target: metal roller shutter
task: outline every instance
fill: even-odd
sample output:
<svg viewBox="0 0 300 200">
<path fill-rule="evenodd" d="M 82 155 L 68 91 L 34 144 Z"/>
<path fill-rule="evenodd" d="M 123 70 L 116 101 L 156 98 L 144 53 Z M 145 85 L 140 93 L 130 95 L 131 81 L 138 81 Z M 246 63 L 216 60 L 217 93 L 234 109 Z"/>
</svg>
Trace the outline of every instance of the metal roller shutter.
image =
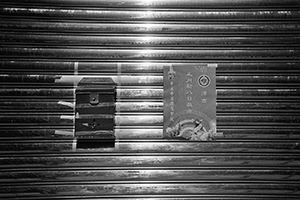
<svg viewBox="0 0 300 200">
<path fill-rule="evenodd" d="M 1 18 L 0 29 L 1 53 L 0 84 L 0 199 L 66 199 L 70 200 L 79 199 L 93 200 L 100 199 L 244 199 L 300 199 L 300 159 L 299 155 L 300 123 L 300 60 L 300 2 L 296 0 L 202 0 L 148 0 L 2 0 L 0 11 Z M 216 140 L 208 142 L 168 140 L 162 139 L 162 66 L 171 64 L 209 63 L 217 64 L 217 129 L 219 136 Z M 120 124 L 116 129 L 117 142 L 114 148 L 74 149 L 74 97 L 75 87 L 68 77 L 84 75 L 121 75 L 134 77 L 147 75 L 149 79 L 144 83 L 117 86 L 117 95 L 124 100 L 118 103 L 121 109 L 116 118 L 121 121 L 125 118 L 140 117 L 139 112 L 147 112 L 153 119 L 140 124 Z M 141 106 L 143 101 L 154 106 L 150 108 Z M 131 105 L 136 107 L 138 113 L 132 115 Z"/>
</svg>

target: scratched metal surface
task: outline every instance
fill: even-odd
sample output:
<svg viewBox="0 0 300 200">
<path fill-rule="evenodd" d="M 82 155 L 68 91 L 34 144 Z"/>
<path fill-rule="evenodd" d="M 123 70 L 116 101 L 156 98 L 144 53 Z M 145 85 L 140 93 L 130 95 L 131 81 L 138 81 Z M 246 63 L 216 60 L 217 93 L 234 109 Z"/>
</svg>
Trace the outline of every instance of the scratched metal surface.
<svg viewBox="0 0 300 200">
<path fill-rule="evenodd" d="M 269 200 L 278 199 L 300 199 L 300 144 L 300 2 L 296 0 L 202 0 L 150 0 L 1 0 L 0 5 L 0 145 L 0 198 L 9 200 L 76 199 L 96 200 L 101 199 L 155 199 L 159 200 L 218 199 Z M 218 64 L 216 74 L 217 86 L 217 137 L 215 141 L 203 142 L 162 140 L 163 98 L 163 66 L 176 65 L 183 67 L 194 63 Z M 117 102 L 110 106 L 117 106 L 115 133 L 117 140 L 114 148 L 82 149 L 74 150 L 74 121 L 75 95 L 74 76 L 116 76 L 122 73 L 117 90 Z"/>
</svg>

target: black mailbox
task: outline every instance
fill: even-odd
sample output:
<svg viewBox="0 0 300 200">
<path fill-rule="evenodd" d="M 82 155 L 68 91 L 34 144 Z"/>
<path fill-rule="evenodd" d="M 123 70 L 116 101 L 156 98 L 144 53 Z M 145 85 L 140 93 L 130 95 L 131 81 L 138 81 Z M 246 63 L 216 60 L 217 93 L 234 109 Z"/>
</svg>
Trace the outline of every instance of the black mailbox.
<svg viewBox="0 0 300 200">
<path fill-rule="evenodd" d="M 77 138 L 77 148 L 91 148 L 112 147 L 114 146 L 115 138 L 114 132 L 115 120 L 114 122 L 115 113 L 116 85 L 112 79 L 108 77 L 102 77 L 100 78 L 83 78 L 79 83 L 76 89 L 75 130 L 75 135 Z"/>
</svg>

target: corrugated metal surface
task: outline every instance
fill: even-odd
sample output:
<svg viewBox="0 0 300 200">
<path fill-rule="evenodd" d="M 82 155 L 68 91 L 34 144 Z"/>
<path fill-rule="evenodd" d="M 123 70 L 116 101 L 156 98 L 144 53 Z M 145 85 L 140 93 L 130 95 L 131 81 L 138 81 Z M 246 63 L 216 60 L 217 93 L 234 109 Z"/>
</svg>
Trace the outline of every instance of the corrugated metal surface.
<svg viewBox="0 0 300 200">
<path fill-rule="evenodd" d="M 7 199 L 145 199 L 300 199 L 299 143 L 300 135 L 300 103 L 300 45 L 300 2 L 296 0 L 202 0 L 150 0 L 109 0 L 1 0 L 0 39 L 1 43 L 0 94 L 0 157 L 0 199 Z M 162 67 L 171 63 L 185 65 L 192 63 L 217 63 L 217 129 L 219 136 L 216 141 L 203 142 L 162 140 Z M 116 135 L 118 139 L 114 148 L 90 149 L 74 151 L 73 131 L 74 127 L 74 85 L 67 77 L 82 75 L 119 75 L 130 75 L 133 79 L 137 76 L 148 76 L 145 82 L 126 82 L 117 88 L 118 104 Z M 149 116 L 143 120 L 138 116 L 142 113 Z M 147 102 L 148 106 L 140 102 Z"/>
</svg>

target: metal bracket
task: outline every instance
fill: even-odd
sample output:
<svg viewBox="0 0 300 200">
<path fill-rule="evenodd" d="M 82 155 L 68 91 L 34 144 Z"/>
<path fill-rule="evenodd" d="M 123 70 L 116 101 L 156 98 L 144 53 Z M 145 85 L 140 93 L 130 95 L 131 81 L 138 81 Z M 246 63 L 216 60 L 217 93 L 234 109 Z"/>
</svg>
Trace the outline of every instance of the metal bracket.
<svg viewBox="0 0 300 200">
<path fill-rule="evenodd" d="M 75 122 L 75 135 L 77 139 L 77 148 L 92 148 L 113 147 L 115 139 L 114 130 L 115 123 L 114 119 L 115 111 L 116 85 L 111 78 L 101 78 L 97 83 L 97 79 L 93 78 L 91 80 L 85 77 L 84 81 L 79 83 L 76 89 L 76 102 L 75 111 L 76 115 Z"/>
</svg>

